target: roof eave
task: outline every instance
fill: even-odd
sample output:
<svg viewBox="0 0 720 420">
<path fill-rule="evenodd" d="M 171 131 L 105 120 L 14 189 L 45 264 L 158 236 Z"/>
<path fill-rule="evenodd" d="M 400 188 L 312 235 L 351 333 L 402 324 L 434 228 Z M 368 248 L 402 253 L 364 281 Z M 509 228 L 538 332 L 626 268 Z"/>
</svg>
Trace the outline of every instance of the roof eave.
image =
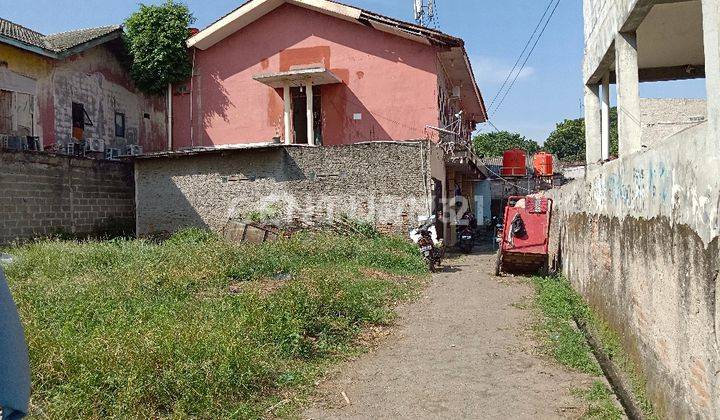
<svg viewBox="0 0 720 420">
<path fill-rule="evenodd" d="M 65 50 L 57 54 L 59 59 L 64 59 L 83 52 L 100 45 L 104 44 L 113 40 L 118 39 L 122 37 L 123 31 L 122 26 L 112 32 L 97 38 L 91 40 L 81 44 L 75 46 Z"/>
<path fill-rule="evenodd" d="M 285 3 L 288 3 L 329 15 L 348 21 L 400 36 L 414 41 L 426 44 L 447 47 L 457 47 L 464 46 L 463 40 L 432 29 L 391 18 L 358 8 L 327 0 L 250 0 L 190 38 L 187 42 L 188 47 L 193 47 L 203 50 L 208 49 L 236 31 L 239 30 Z M 237 26 L 237 29 L 225 30 L 229 25 Z M 242 23 L 233 25 L 237 20 Z"/>
<path fill-rule="evenodd" d="M 462 48 L 466 63 L 470 76 L 474 90 L 475 90 L 475 94 L 479 102 L 480 106 L 482 110 L 484 121 L 477 121 L 480 122 L 486 122 L 489 118 L 485 102 L 477 82 L 472 65 L 471 61 L 469 60 L 469 56 L 464 46 Z"/>
<path fill-rule="evenodd" d="M 31 44 L 20 41 L 16 39 L 1 35 L 0 36 L 0 43 L 8 44 L 14 47 L 28 51 L 48 58 L 57 59 L 59 58 L 58 54 L 54 52 Z"/>
<path fill-rule="evenodd" d="M 62 60 L 113 40 L 121 37 L 123 32 L 122 27 L 119 28 L 107 34 L 70 48 L 60 51 L 55 51 L 29 44 L 6 36 L 0 35 L 0 43 L 6 44 L 49 58 L 57 60 Z"/>
</svg>

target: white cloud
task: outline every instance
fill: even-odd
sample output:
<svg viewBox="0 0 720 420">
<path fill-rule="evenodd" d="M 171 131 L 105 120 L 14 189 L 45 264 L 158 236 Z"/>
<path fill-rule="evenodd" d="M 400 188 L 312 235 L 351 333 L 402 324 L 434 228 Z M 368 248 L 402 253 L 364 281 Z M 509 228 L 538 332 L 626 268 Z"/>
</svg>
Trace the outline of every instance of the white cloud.
<svg viewBox="0 0 720 420">
<path fill-rule="evenodd" d="M 501 85 L 508 75 L 513 67 L 512 63 L 499 58 L 487 56 L 474 56 L 472 60 L 473 69 L 477 80 L 480 85 Z M 525 66 L 518 76 L 518 81 L 524 80 L 529 78 L 535 74 L 535 70 L 533 67 Z M 519 69 L 520 65 L 518 65 L 508 83 L 510 83 Z"/>
</svg>

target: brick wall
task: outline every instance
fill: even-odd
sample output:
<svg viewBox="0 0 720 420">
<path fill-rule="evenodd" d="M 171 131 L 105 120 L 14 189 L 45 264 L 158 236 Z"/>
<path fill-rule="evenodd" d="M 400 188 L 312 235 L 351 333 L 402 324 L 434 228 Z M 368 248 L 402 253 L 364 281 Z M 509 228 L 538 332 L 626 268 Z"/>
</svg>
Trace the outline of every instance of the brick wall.
<svg viewBox="0 0 720 420">
<path fill-rule="evenodd" d="M 27 239 L 61 233 L 67 233 L 80 235 L 109 233 L 132 226 L 134 218 L 134 184 L 131 164 L 64 157 L 44 154 L 0 152 L 0 244 L 20 239 Z"/>
<path fill-rule="evenodd" d="M 222 231 L 230 220 L 247 220 L 255 212 L 262 212 L 270 206 L 283 209 L 280 224 L 303 222 L 312 223 L 331 219 L 341 214 L 373 222 L 384 231 L 405 232 L 410 224 L 416 224 L 418 215 L 428 215 L 432 190 L 430 179 L 434 167 L 445 168 L 433 160 L 441 159 L 434 148 L 426 142 L 378 142 L 343 146 L 314 148 L 298 146 L 282 146 L 196 154 L 190 156 L 158 157 L 136 160 L 137 218 L 137 231 L 139 235 L 161 232 L 171 232 L 184 227 L 193 226 Z"/>
</svg>

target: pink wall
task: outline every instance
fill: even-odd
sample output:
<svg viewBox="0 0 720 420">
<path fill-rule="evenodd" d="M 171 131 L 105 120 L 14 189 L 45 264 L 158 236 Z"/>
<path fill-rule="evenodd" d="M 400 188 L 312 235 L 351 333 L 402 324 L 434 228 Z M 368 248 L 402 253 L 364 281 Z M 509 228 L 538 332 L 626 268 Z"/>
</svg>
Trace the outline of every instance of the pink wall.
<svg viewBox="0 0 720 420">
<path fill-rule="evenodd" d="M 324 145 L 333 145 L 372 140 L 408 140 L 426 137 L 425 124 L 438 125 L 438 69 L 436 48 L 296 6 L 286 4 L 205 51 L 195 50 L 195 75 L 192 85 L 192 116 L 189 108 L 191 94 L 173 94 L 173 148 L 241 143 L 266 142 L 283 135 L 283 104 L 282 91 L 273 89 L 252 79 L 253 75 L 290 70 L 290 66 L 321 63 L 343 80 L 342 84 L 321 86 Z M 353 113 L 362 113 L 362 121 L 353 121 Z M 194 123 L 191 141 L 191 119 Z"/>
</svg>

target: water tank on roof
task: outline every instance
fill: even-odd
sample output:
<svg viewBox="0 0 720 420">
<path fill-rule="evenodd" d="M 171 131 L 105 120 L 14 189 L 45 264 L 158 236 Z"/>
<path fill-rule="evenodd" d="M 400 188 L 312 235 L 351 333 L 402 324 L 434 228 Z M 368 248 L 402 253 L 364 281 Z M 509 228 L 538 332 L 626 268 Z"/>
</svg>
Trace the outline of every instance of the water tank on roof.
<svg viewBox="0 0 720 420">
<path fill-rule="evenodd" d="M 521 149 L 510 149 L 512 150 L 505 151 L 503 155 L 503 166 L 501 172 L 502 176 L 515 176 L 524 177 L 527 173 L 527 155 L 525 151 Z"/>
<path fill-rule="evenodd" d="M 549 177 L 554 174 L 553 161 L 553 155 L 549 153 L 545 152 L 539 152 L 534 156 L 533 161 L 533 166 L 535 171 L 535 175 L 543 177 Z"/>
</svg>

